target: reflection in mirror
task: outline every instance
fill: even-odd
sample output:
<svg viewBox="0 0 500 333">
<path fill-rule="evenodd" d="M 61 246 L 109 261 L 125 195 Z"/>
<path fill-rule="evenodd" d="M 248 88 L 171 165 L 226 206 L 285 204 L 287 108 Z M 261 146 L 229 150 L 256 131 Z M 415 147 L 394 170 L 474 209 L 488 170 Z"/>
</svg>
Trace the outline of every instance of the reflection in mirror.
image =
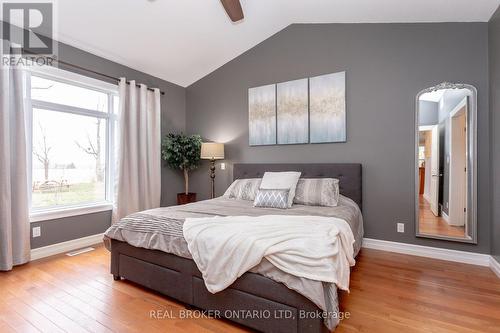
<svg viewBox="0 0 500 333">
<path fill-rule="evenodd" d="M 472 242 L 476 242 L 475 191 L 475 135 L 476 93 L 473 87 L 466 85 L 443 84 L 436 87 L 427 89 L 418 95 L 417 102 L 416 193 L 417 236 Z"/>
</svg>

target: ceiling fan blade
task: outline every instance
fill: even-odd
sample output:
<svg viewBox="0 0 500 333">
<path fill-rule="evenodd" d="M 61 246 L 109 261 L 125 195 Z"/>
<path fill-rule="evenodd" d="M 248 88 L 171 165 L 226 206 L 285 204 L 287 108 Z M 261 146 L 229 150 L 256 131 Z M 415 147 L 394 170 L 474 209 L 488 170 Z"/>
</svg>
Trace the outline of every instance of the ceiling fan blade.
<svg viewBox="0 0 500 333">
<path fill-rule="evenodd" d="M 244 17 L 243 11 L 239 0 L 221 0 L 221 2 L 225 10 L 232 21 L 235 22 L 242 20 Z"/>
</svg>

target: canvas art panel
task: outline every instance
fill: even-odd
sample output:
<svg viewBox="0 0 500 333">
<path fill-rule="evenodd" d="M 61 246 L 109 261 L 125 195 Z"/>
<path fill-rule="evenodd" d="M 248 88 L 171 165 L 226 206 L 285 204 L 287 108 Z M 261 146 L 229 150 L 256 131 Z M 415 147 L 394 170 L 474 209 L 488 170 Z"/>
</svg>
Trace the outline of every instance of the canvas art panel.
<svg viewBox="0 0 500 333">
<path fill-rule="evenodd" d="M 249 143 L 251 146 L 276 144 L 276 84 L 250 88 L 248 92 L 249 106 Z"/>
<path fill-rule="evenodd" d="M 309 78 L 310 100 L 310 143 L 346 142 L 346 111 L 345 84 L 346 72 L 341 72 Z"/>
<path fill-rule="evenodd" d="M 308 104 L 308 79 L 301 79 L 277 84 L 277 137 L 278 144 L 300 144 L 309 142 L 309 127 Z"/>
</svg>

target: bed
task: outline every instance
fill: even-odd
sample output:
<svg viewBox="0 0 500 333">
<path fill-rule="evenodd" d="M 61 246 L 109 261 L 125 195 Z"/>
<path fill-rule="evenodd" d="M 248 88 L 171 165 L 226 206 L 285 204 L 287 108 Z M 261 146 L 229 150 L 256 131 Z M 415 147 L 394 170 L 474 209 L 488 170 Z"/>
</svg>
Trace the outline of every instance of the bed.
<svg viewBox="0 0 500 333">
<path fill-rule="evenodd" d="M 186 205 L 160 208 L 131 215 L 123 226 L 114 225 L 106 233 L 106 241 L 111 252 L 111 272 L 115 280 L 126 279 L 156 291 L 191 306 L 209 311 L 213 314 L 263 332 L 325 332 L 329 330 L 325 324 L 325 313 L 327 314 L 330 328 L 334 328 L 339 320 L 331 315 L 338 312 L 338 295 L 336 290 L 327 292 L 321 282 L 292 277 L 272 269 L 265 262 L 240 277 L 228 288 L 213 295 L 206 289 L 201 273 L 192 259 L 182 236 L 183 218 L 192 217 L 242 215 L 252 216 L 281 214 L 294 215 L 304 215 L 313 214 L 339 217 L 348 222 L 355 237 L 354 249 L 356 254 L 361 246 L 363 231 L 361 212 L 362 200 L 361 164 L 235 164 L 233 168 L 233 179 L 260 178 L 267 171 L 301 171 L 303 178 L 338 178 L 341 197 L 338 208 L 295 205 L 287 210 L 253 208 L 250 202 L 222 197 Z"/>
</svg>

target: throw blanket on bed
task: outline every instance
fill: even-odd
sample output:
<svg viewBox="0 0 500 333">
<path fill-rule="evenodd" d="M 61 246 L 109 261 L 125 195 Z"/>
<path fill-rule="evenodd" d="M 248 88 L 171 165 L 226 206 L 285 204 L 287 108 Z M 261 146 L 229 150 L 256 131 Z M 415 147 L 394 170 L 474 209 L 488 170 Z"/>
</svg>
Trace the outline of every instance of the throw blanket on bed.
<svg viewBox="0 0 500 333">
<path fill-rule="evenodd" d="M 231 285 L 236 279 L 266 258 L 272 265 L 285 272 L 299 277 L 336 284 L 340 289 L 349 290 L 350 267 L 355 264 L 353 249 L 354 237 L 348 223 L 341 219 L 331 217 L 303 216 L 263 215 L 258 217 L 236 216 L 201 218 L 186 218 L 183 227 L 183 233 L 194 261 L 202 273 L 207 289 L 213 293 L 221 291 Z"/>
</svg>

